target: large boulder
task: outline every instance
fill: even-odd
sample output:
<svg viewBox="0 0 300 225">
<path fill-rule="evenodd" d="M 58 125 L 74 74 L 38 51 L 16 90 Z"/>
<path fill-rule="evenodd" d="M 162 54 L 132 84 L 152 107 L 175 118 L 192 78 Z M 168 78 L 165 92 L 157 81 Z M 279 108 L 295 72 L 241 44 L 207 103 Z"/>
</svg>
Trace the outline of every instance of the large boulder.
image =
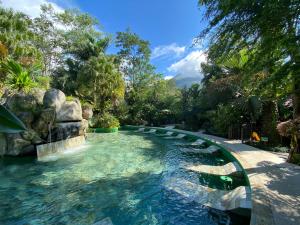
<svg viewBox="0 0 300 225">
<path fill-rule="evenodd" d="M 56 112 L 58 112 L 61 108 L 64 103 L 65 103 L 66 99 L 66 98 L 65 94 L 61 91 L 57 89 L 51 89 L 47 91 L 46 90 L 43 100 L 43 104 L 45 108 L 55 108 Z"/>
<path fill-rule="evenodd" d="M 39 112 L 41 108 L 40 100 L 43 95 L 41 92 L 40 94 L 37 88 L 35 92 L 25 93 L 22 92 L 13 94 L 12 95 L 7 97 L 6 100 L 5 106 L 12 112 L 24 123 L 27 128 L 32 128 L 32 124 L 35 118 L 35 114 L 39 113 Z"/>
<path fill-rule="evenodd" d="M 14 113 L 25 112 L 33 112 L 37 110 L 38 102 L 37 98 L 33 94 L 20 92 L 21 93 L 17 93 L 7 98 L 6 103 L 5 102 L 6 107 Z"/>
<path fill-rule="evenodd" d="M 33 88 L 30 93 L 34 96 L 36 100 L 39 105 L 43 105 L 43 102 L 44 96 L 46 92 L 46 90 L 38 88 Z"/>
<path fill-rule="evenodd" d="M 77 99 L 75 99 L 71 101 L 66 101 L 57 112 L 56 117 L 56 121 L 59 122 L 66 122 L 81 121 L 82 119 L 82 110 L 80 101 Z"/>
<path fill-rule="evenodd" d="M 47 138 L 49 130 L 52 129 L 53 124 L 55 123 L 56 113 L 54 108 L 49 108 L 41 111 L 39 116 L 34 123 L 33 126 L 34 129 L 40 137 L 45 138 L 43 139 Z"/>
<path fill-rule="evenodd" d="M 88 126 L 87 120 L 83 119 L 83 115 L 87 119 L 92 118 L 92 107 L 84 107 L 85 111 L 83 113 L 80 101 L 77 99 L 73 99 L 70 101 L 66 101 L 66 97 L 64 93 L 56 89 L 47 90 L 46 92 L 40 89 L 34 89 L 29 93 L 7 93 L 5 96 L 5 106 L 17 116 L 21 120 L 22 120 L 28 129 L 26 131 L 15 134 L 0 134 L 0 155 L 17 156 L 37 154 L 34 146 L 51 140 L 53 142 L 85 134 Z"/>
<path fill-rule="evenodd" d="M 33 144 L 39 144 L 43 142 L 43 141 L 37 133 L 33 130 L 25 130 L 27 131 L 23 131 L 21 134 L 21 136 L 24 140 L 29 141 Z"/>
<path fill-rule="evenodd" d="M 92 118 L 93 116 L 93 110 L 92 106 L 88 105 L 83 105 L 82 108 L 82 118 L 86 120 L 88 120 Z"/>
<path fill-rule="evenodd" d="M 30 111 L 26 111 L 22 112 L 16 112 L 15 115 L 24 123 L 27 128 L 32 128 L 32 124 L 34 120 L 34 113 Z"/>
<path fill-rule="evenodd" d="M 72 137 L 80 136 L 85 134 L 86 128 L 87 130 L 86 123 L 83 121 L 87 121 L 85 120 L 81 121 L 75 122 L 70 122 L 56 123 L 54 128 L 53 129 L 51 134 L 52 136 L 52 140 L 61 140 L 66 139 Z"/>
<path fill-rule="evenodd" d="M 87 132 L 89 125 L 89 124 L 88 120 L 84 119 L 83 119 L 81 123 L 81 126 L 79 132 L 80 137 L 81 135 L 85 135 L 86 131 Z"/>
<path fill-rule="evenodd" d="M 35 148 L 33 144 L 31 144 L 31 141 L 28 141 L 22 138 L 20 134 L 7 134 L 7 140 L 9 140 L 7 143 L 7 149 L 5 155 L 12 156 L 28 155 L 35 154 Z"/>
</svg>

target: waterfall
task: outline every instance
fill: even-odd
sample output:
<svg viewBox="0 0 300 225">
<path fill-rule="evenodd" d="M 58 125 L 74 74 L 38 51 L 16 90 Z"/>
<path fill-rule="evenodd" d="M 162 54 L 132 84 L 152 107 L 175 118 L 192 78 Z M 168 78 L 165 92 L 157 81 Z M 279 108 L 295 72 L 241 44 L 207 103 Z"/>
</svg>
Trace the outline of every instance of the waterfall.
<svg viewBox="0 0 300 225">
<path fill-rule="evenodd" d="M 37 146 L 37 150 L 38 160 L 47 160 L 47 158 L 54 158 L 58 156 L 58 155 L 67 154 L 65 153 L 81 150 L 76 147 L 78 147 L 85 143 L 85 137 L 83 136 L 79 136 L 72 138 L 68 137 L 68 139 L 50 143 Z"/>
<path fill-rule="evenodd" d="M 51 135 L 52 136 L 51 132 L 52 126 L 50 122 L 48 124 L 48 143 L 51 143 L 52 142 L 51 137 L 52 139 Z"/>
</svg>

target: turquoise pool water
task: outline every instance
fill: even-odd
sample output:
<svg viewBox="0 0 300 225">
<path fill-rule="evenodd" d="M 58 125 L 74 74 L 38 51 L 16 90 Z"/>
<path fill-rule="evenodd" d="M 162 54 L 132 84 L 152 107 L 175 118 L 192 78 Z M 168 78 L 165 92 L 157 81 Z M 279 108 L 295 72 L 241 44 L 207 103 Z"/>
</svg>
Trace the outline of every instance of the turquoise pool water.
<svg viewBox="0 0 300 225">
<path fill-rule="evenodd" d="M 245 219 L 231 214 L 211 209 L 202 205 L 190 201 L 185 197 L 166 188 L 165 183 L 170 177 L 177 177 L 189 180 L 199 179 L 199 175 L 182 169 L 186 163 L 199 163 L 217 165 L 227 163 L 220 157 L 189 154 L 182 153 L 176 144 L 184 141 L 165 140 L 158 137 L 130 132 L 121 132 L 110 134 L 90 134 L 87 143 L 75 152 L 63 156 L 55 157 L 45 162 L 39 162 L 32 158 L 14 159 L 0 159 L 0 225 L 51 224 L 90 225 L 105 218 L 110 217 L 114 225 L 159 225 L 168 224 L 185 225 L 246 224 Z"/>
</svg>

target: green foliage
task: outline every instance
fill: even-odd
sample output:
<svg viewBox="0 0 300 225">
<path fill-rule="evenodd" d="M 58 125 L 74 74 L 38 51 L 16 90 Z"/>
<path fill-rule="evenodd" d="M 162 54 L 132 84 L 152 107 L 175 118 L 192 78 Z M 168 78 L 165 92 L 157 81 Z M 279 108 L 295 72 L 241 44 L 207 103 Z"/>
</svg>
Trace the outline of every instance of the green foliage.
<svg viewBox="0 0 300 225">
<path fill-rule="evenodd" d="M 0 43 L 5 46 L 5 54 L 16 60 L 18 60 L 23 57 L 30 57 L 34 60 L 39 60 L 40 56 L 40 53 L 32 41 L 37 37 L 32 31 L 32 22 L 30 18 L 22 13 L 13 11 L 12 9 L 6 9 L 1 7 L 1 1 L 0 3 Z"/>
<path fill-rule="evenodd" d="M 240 111 L 232 105 L 225 105 L 219 104 L 221 105 L 218 105 L 217 109 L 213 115 L 211 119 L 212 119 L 212 121 L 214 132 L 222 136 L 226 136 L 228 131 L 228 129 L 231 125 L 235 124 L 239 124 L 241 121 L 241 111 Z"/>
<path fill-rule="evenodd" d="M 97 57 L 91 57 L 87 63 L 83 66 L 78 75 L 77 82 L 79 85 L 78 93 L 82 96 L 88 101 L 92 102 L 97 110 L 102 114 L 107 111 L 111 109 L 115 105 L 124 97 L 125 85 L 121 75 L 116 68 L 114 62 L 114 58 L 106 56 L 102 54 Z"/>
<path fill-rule="evenodd" d="M 75 98 L 72 96 L 66 96 L 66 101 L 73 101 Z"/>
<path fill-rule="evenodd" d="M 137 34 L 133 33 L 129 29 L 125 32 L 117 32 L 116 41 L 116 47 L 120 49 L 118 53 L 117 52 L 120 68 L 126 79 L 131 89 L 139 85 L 140 82 L 143 82 L 144 78 L 150 75 L 154 74 L 154 67 L 149 63 L 151 51 L 149 47 L 150 43 L 140 38 Z"/>
<path fill-rule="evenodd" d="M 291 0 L 280 0 L 276 1 L 270 0 L 248 1 L 239 1 L 231 0 L 227 1 L 211 0 L 200 0 L 198 5 L 205 6 L 206 16 L 209 22 L 209 26 L 201 33 L 200 38 L 204 37 L 208 34 L 212 34 L 209 50 L 209 60 L 215 61 L 227 59 L 228 55 L 236 54 L 242 50 L 247 49 L 249 56 L 247 70 L 245 74 L 248 81 L 251 80 L 257 82 L 249 84 L 255 87 L 248 86 L 249 91 L 255 90 L 259 92 L 263 92 L 264 96 L 270 98 L 286 93 L 291 89 L 294 95 L 294 116 L 300 114 L 300 97 L 299 60 L 300 56 L 299 31 L 300 2 Z"/>
<path fill-rule="evenodd" d="M 245 112 L 246 110 L 249 114 L 252 122 L 256 122 L 258 120 L 262 113 L 262 103 L 258 97 L 256 96 L 250 96 L 246 102 L 245 100 Z"/>
<path fill-rule="evenodd" d="M 34 76 L 34 78 L 38 88 L 40 88 L 46 90 L 50 89 L 50 86 L 52 78 L 51 76 L 47 76 L 37 75 L 39 76 Z"/>
<path fill-rule="evenodd" d="M 18 91 L 27 91 L 31 88 L 36 86 L 36 84 L 32 79 L 28 70 L 24 69 L 20 64 L 13 60 L 9 60 L 1 63 L 1 70 L 5 72 L 7 75 L 8 79 L 8 83 L 12 89 L 14 89 Z"/>
<path fill-rule="evenodd" d="M 15 115 L 5 108 L 4 106 L 0 105 L 0 133 L 17 133 L 26 130 L 26 128 L 22 121 L 18 119 Z"/>
<path fill-rule="evenodd" d="M 120 126 L 120 124 L 117 118 L 116 118 L 112 115 L 108 113 L 103 113 L 105 114 L 95 116 L 92 120 L 91 123 L 91 127 L 96 128 L 115 128 Z"/>
</svg>

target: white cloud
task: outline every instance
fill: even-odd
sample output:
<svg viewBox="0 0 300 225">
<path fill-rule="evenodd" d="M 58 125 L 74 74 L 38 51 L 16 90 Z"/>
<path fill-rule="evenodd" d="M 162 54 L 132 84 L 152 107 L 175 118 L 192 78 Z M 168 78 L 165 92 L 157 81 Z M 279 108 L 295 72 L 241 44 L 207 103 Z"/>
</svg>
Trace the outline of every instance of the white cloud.
<svg viewBox="0 0 300 225">
<path fill-rule="evenodd" d="M 46 4 L 51 4 L 55 11 L 58 12 L 62 12 L 63 10 L 63 8 L 62 8 L 55 3 L 48 0 L 2 0 L 2 5 L 6 8 L 11 8 L 17 11 L 20 11 L 28 15 L 33 18 L 38 17 L 41 11 L 40 8 L 41 5 Z"/>
<path fill-rule="evenodd" d="M 184 53 L 186 49 L 186 47 L 184 46 L 179 46 L 175 43 L 173 43 L 169 45 L 164 45 L 155 47 L 152 53 L 152 59 L 158 58 L 163 56 L 176 55 L 174 56 L 178 57 Z"/>
<path fill-rule="evenodd" d="M 165 81 L 166 80 L 169 80 L 175 77 L 171 75 L 166 75 L 168 76 L 164 76 Z"/>
<path fill-rule="evenodd" d="M 190 52 L 185 58 L 184 58 L 174 63 L 166 69 L 170 72 L 172 72 L 176 74 L 179 74 L 186 77 L 193 77 L 200 76 L 201 74 L 201 63 L 206 62 L 207 57 L 203 50 L 198 50 Z"/>
</svg>

